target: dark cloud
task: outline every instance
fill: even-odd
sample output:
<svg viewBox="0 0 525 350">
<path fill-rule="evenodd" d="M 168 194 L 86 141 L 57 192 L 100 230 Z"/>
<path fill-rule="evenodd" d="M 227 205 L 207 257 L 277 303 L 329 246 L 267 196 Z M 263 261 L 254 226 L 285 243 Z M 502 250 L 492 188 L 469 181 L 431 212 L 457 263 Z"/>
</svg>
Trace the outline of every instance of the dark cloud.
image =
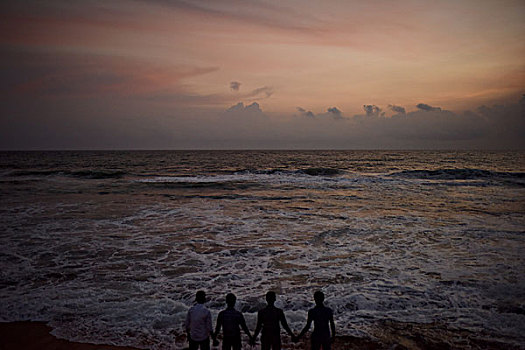
<svg viewBox="0 0 525 350">
<path fill-rule="evenodd" d="M 335 115 L 336 116 L 341 116 L 341 112 L 338 108 L 334 107 L 331 107 L 327 109 L 327 112 Z"/>
<path fill-rule="evenodd" d="M 256 102 L 254 102 L 248 105 L 244 105 L 243 101 L 236 104 L 236 105 L 232 106 L 225 111 L 231 113 L 236 113 L 257 114 L 262 114 L 262 111 L 259 104 Z"/>
<path fill-rule="evenodd" d="M 230 87 L 232 91 L 239 91 L 241 84 L 241 83 L 236 81 L 232 81 L 231 83 L 230 81 Z"/>
<path fill-rule="evenodd" d="M 310 118 L 314 118 L 315 116 L 314 112 L 308 111 L 300 107 L 297 107 L 297 111 L 299 112 L 301 116 L 305 116 Z"/>
<path fill-rule="evenodd" d="M 421 103 L 416 106 L 416 107 L 421 110 L 426 111 L 440 111 L 443 110 L 439 107 L 434 107 L 427 104 Z"/>
<path fill-rule="evenodd" d="M 344 119 L 343 115 L 341 110 L 340 110 L 336 107 L 329 107 L 325 113 L 322 113 L 316 114 L 311 111 L 305 109 L 301 107 L 297 107 L 297 111 L 299 112 L 301 116 L 307 117 L 313 119 L 313 118 L 324 119 L 326 120 L 329 119 L 341 120 Z"/>
<path fill-rule="evenodd" d="M 393 105 L 389 105 L 388 107 L 393 111 L 397 113 L 398 114 L 406 114 L 406 111 L 404 107 Z"/>
<path fill-rule="evenodd" d="M 380 112 L 382 112 L 382 109 L 375 105 L 363 105 L 363 109 L 365 110 L 367 116 L 370 117 L 376 117 L 380 115 L 384 115 L 385 114 Z"/>
<path fill-rule="evenodd" d="M 266 114 L 262 106 L 248 98 L 226 109 L 215 104 L 208 108 L 197 109 L 183 104 L 187 96 L 178 105 L 172 102 L 173 95 L 169 95 L 169 101 L 141 100 L 134 96 L 110 95 L 98 99 L 77 97 L 60 100 L 43 97 L 33 98 L 29 102 L 26 94 L 13 94 L 0 105 L 0 149 L 231 149 L 263 148 L 284 149 L 402 149 L 525 149 L 525 99 L 504 105 L 482 106 L 475 110 L 459 113 L 443 110 L 428 110 L 420 109 L 402 114 L 396 114 L 392 118 L 380 117 L 383 112 L 379 106 L 367 105 L 364 114 L 345 118 L 337 107 L 330 107 L 324 113 L 316 114 L 301 107 L 296 107 L 300 118 L 283 115 Z M 222 101 L 222 107 L 226 103 L 221 96 L 211 102 Z M 239 94 L 235 94 L 236 98 L 244 98 Z"/>
<path fill-rule="evenodd" d="M 326 117 L 330 117 L 334 119 L 335 120 L 342 120 L 344 119 L 341 111 L 336 107 L 331 107 L 327 108 L 327 112 L 322 115 L 322 116 Z"/>
</svg>

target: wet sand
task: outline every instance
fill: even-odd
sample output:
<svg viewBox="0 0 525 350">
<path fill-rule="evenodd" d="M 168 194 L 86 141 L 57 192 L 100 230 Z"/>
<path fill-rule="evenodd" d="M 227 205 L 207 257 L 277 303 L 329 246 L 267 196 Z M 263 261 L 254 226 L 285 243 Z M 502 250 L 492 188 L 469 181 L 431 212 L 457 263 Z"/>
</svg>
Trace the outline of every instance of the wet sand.
<svg viewBox="0 0 525 350">
<path fill-rule="evenodd" d="M 8 323 L 0 323 L 0 350 L 136 350 L 136 348 L 126 347 L 122 347 L 107 345 L 101 345 L 72 342 L 57 338 L 50 334 L 52 328 L 41 322 L 12 322 Z"/>
<path fill-rule="evenodd" d="M 42 322 L 12 322 L 8 323 L 0 323 L 0 350 L 138 350 L 135 348 L 72 342 L 57 338 L 49 333 L 53 329 Z M 348 349 L 362 349 L 366 350 L 385 349 L 381 344 L 367 340 L 351 337 L 337 337 L 333 350 Z M 309 342 L 304 340 L 296 344 L 285 344 L 282 349 L 309 349 Z"/>
<path fill-rule="evenodd" d="M 337 336 L 332 348 L 334 350 L 360 349 L 365 350 L 385 350 L 389 349 L 404 350 L 414 350 L 471 349 L 483 350 L 510 349 L 515 350 L 524 349 L 523 345 L 509 346 L 509 344 L 485 340 L 482 334 L 475 334 L 470 332 L 442 329 L 443 325 L 431 324 L 422 325 L 418 324 L 385 321 L 374 332 L 375 339 L 370 339 L 347 336 Z M 138 348 L 73 342 L 57 338 L 49 333 L 53 329 L 42 322 L 12 322 L 8 323 L 0 323 L 0 350 L 136 350 Z M 294 344 L 289 343 L 289 339 L 283 339 L 283 349 L 310 350 L 309 340 L 305 337 L 301 342 Z"/>
</svg>

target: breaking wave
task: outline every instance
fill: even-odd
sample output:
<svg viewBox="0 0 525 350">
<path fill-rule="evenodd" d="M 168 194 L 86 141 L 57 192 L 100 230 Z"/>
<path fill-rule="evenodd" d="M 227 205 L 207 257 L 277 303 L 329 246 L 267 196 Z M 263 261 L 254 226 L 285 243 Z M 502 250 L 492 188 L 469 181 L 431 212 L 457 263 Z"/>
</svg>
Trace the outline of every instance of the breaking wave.
<svg viewBox="0 0 525 350">
<path fill-rule="evenodd" d="M 525 173 L 521 172 L 501 172 L 478 169 L 471 169 L 467 168 L 463 169 L 451 169 L 421 170 L 406 170 L 390 174 L 390 176 L 397 177 L 416 179 L 447 180 L 476 180 L 499 179 L 525 179 Z"/>
</svg>

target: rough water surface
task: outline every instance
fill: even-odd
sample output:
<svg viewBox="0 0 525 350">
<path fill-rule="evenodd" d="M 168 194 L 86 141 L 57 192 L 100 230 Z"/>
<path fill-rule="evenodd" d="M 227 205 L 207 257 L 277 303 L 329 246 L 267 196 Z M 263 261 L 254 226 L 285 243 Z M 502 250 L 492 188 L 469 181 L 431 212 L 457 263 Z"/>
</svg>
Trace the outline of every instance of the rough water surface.
<svg viewBox="0 0 525 350">
<path fill-rule="evenodd" d="M 182 348 L 183 320 L 197 289 L 206 289 L 213 317 L 224 307 L 224 295 L 230 291 L 238 296 L 238 309 L 244 312 L 251 331 L 255 328 L 256 312 L 264 305 L 263 294 L 271 288 L 279 293 L 277 305 L 283 308 L 293 330 L 298 331 L 303 327 L 314 290 L 324 290 L 328 304 L 334 311 L 339 336 L 377 338 L 386 324 L 409 324 L 431 329 L 445 338 L 440 340 L 461 349 L 461 340 L 453 339 L 460 331 L 478 335 L 481 339 L 520 348 L 525 348 L 525 153 L 513 152 L 249 151 L 139 151 L 129 152 L 0 152 L 0 321 L 48 321 L 56 335 L 67 339 L 155 349 Z"/>
</svg>

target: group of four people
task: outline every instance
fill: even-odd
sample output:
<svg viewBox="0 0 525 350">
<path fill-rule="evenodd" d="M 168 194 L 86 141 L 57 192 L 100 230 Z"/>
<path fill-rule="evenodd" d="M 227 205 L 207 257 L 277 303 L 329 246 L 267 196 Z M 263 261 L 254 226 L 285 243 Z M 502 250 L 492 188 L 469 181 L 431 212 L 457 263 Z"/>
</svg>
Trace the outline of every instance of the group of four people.
<svg viewBox="0 0 525 350">
<path fill-rule="evenodd" d="M 252 337 L 241 312 L 235 310 L 236 296 L 230 292 L 226 297 L 227 308 L 218 314 L 215 332 L 213 332 L 211 314 L 204 305 L 206 301 L 205 291 L 198 291 L 196 295 L 196 305 L 190 308 L 187 314 L 185 325 L 189 342 L 189 350 L 208 350 L 210 346 L 210 335 L 213 339 L 214 345 L 218 345 L 217 336 L 223 328 L 222 350 L 241 350 L 241 328 L 248 335 L 251 345 L 254 345 L 259 334 L 261 331 L 261 350 L 281 350 L 280 324 L 291 337 L 293 342 L 297 342 L 310 328 L 313 321 L 314 330 L 311 336 L 311 350 L 330 350 L 332 342 L 335 336 L 335 326 L 332 310 L 324 305 L 324 294 L 320 291 L 314 292 L 315 307 L 309 310 L 306 324 L 299 335 L 295 336 L 289 327 L 282 309 L 275 307 L 276 293 L 271 291 L 266 294 L 267 306 L 258 312 L 256 328 Z"/>
</svg>

